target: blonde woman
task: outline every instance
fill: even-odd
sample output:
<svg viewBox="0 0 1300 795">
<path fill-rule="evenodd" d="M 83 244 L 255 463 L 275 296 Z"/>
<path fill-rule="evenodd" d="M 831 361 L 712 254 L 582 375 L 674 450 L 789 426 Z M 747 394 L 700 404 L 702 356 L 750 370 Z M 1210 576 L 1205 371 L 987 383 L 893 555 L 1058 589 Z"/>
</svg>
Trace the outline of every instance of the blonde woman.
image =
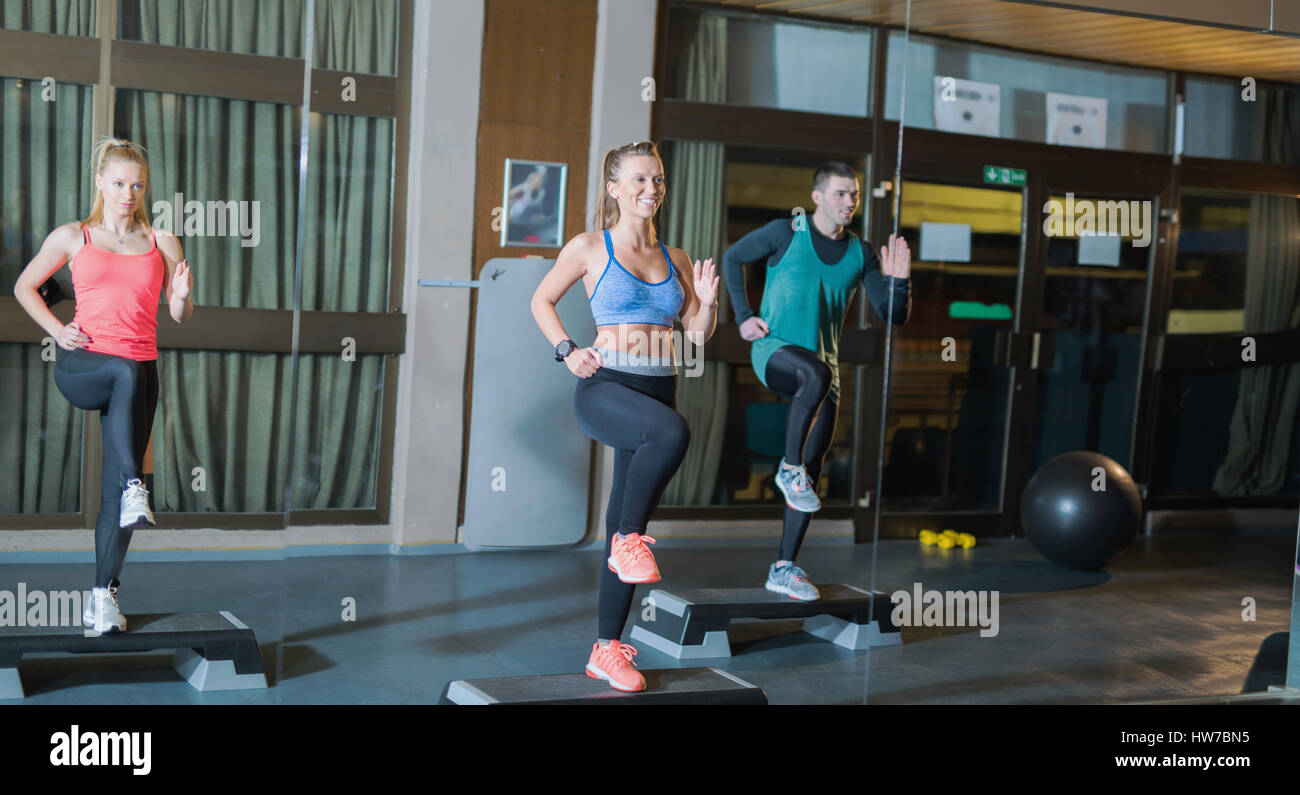
<svg viewBox="0 0 1300 795">
<path fill-rule="evenodd" d="M 609 151 L 604 158 L 602 199 L 596 217 L 597 232 L 580 234 L 567 243 L 532 298 L 531 308 L 539 327 L 556 349 L 556 358 L 580 379 L 575 388 L 575 411 L 580 427 L 592 438 L 615 449 L 613 484 L 606 517 L 607 539 L 598 595 L 598 634 L 587 665 L 587 674 L 623 691 L 643 691 L 646 682 L 634 665 L 635 648 L 620 641 L 637 583 L 652 583 L 661 579 L 645 533 L 650 514 L 681 463 L 689 442 L 689 428 L 675 408 L 676 367 L 673 355 L 673 322 L 680 315 L 682 327 L 695 344 L 702 344 L 715 330 L 719 279 L 711 260 L 693 263 L 683 251 L 660 244 L 652 221 L 665 196 L 663 166 L 653 142 L 640 142 Z M 579 348 L 568 336 L 555 307 L 571 286 L 582 280 L 590 301 L 598 336 L 591 347 Z"/>
<path fill-rule="evenodd" d="M 152 230 L 145 205 L 149 176 L 148 160 L 138 144 L 109 138 L 97 146 L 93 158 L 96 193 L 90 215 L 83 221 L 66 223 L 52 231 L 16 283 L 13 293 L 26 311 L 59 345 L 54 377 L 60 392 L 77 408 L 100 411 L 104 454 L 101 506 L 96 525 L 96 574 L 91 601 L 82 617 L 86 625 L 101 633 L 126 631 L 127 623 L 116 598 L 118 580 L 134 528 L 155 526 L 142 474 L 142 460 L 149 439 L 158 397 L 156 318 L 160 294 L 164 294 L 173 321 L 182 322 L 192 314 L 190 269 L 173 234 Z M 74 321 L 64 326 L 43 302 L 37 288 L 67 262 L 71 272 L 76 306 Z"/>
</svg>

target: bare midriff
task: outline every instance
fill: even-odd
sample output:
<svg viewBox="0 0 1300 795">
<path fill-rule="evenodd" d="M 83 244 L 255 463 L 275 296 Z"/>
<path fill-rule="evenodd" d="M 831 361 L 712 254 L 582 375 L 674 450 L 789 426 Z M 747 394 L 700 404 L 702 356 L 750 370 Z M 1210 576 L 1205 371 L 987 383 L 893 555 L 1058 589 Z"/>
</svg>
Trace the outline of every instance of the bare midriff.
<svg viewBox="0 0 1300 795">
<path fill-rule="evenodd" d="M 597 326 L 597 335 L 592 347 L 601 347 L 639 356 L 664 358 L 674 356 L 673 329 L 661 325 L 649 324 L 621 324 Z"/>
</svg>

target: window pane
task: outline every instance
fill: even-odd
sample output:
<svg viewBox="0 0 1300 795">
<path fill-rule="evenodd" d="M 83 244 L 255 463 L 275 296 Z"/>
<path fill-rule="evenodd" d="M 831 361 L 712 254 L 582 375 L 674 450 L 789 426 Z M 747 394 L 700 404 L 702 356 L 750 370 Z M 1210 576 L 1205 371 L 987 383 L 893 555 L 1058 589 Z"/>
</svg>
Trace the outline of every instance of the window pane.
<svg viewBox="0 0 1300 795">
<path fill-rule="evenodd" d="M 994 363 L 997 335 L 1014 327 L 1024 210 L 1021 192 L 905 180 L 900 199 L 898 229 L 913 250 L 911 270 L 912 312 L 906 324 L 892 329 L 881 496 L 883 509 L 891 512 L 977 510 L 997 510 L 1000 502 L 1006 416 L 1011 393 L 1009 370 Z M 965 253 L 934 244 L 942 225 L 965 237 Z"/>
<path fill-rule="evenodd" d="M 1300 494 L 1300 456 L 1289 453 L 1300 448 L 1293 402 L 1291 412 L 1265 420 L 1265 428 L 1238 413 L 1252 411 L 1248 404 L 1256 395 L 1281 394 L 1287 382 L 1294 383 L 1300 371 L 1295 365 L 1253 365 L 1246 369 L 1201 370 L 1165 373 L 1161 381 L 1155 449 L 1161 453 L 1154 457 L 1150 488 L 1154 495 L 1195 494 L 1243 495 Z"/>
<path fill-rule="evenodd" d="M 1300 128 L 1300 88 L 1257 83 L 1252 100 L 1244 98 L 1248 89 L 1237 80 L 1189 77 L 1186 82 L 1185 154 L 1192 156 L 1259 161 L 1293 165 L 1300 164 L 1295 131 Z"/>
<path fill-rule="evenodd" d="M 278 104 L 119 89 L 116 104 L 116 133 L 141 144 L 149 152 L 151 192 L 149 200 L 154 227 L 176 233 L 193 268 L 195 305 L 272 309 L 293 309 L 298 183 L 299 108 Z"/>
<path fill-rule="evenodd" d="M 59 392 L 54 382 L 52 357 L 56 351 L 53 345 L 0 343 L 0 462 L 0 471 L 5 472 L 6 488 L 0 490 L 0 514 L 75 513 L 80 510 L 80 496 L 83 413 L 72 406 Z"/>
<path fill-rule="evenodd" d="M 273 2 L 238 0 L 205 0 L 201 2 L 186 2 L 182 0 L 121 0 L 118 37 L 123 40 L 189 48 L 258 55 L 301 58 L 304 37 L 303 22 L 306 8 L 304 0 L 277 0 Z"/>
<path fill-rule="evenodd" d="M 84 217 L 90 210 L 90 183 L 87 165 L 91 150 L 91 89 L 87 86 L 59 83 L 52 96 L 30 80 L 0 78 L 0 134 L 5 138 L 0 150 L 0 282 L 9 296 L 20 273 L 37 253 L 47 235 L 59 225 Z M 71 407 L 55 386 L 51 369 L 56 351 L 52 345 L 1 343 L 0 352 L 0 467 L 11 486 L 0 491 L 0 513 L 67 513 L 80 511 L 82 412 Z M 66 321 L 71 320 L 72 285 L 66 264 L 51 277 L 65 299 L 52 307 Z"/>
<path fill-rule="evenodd" d="M 397 59 L 397 28 L 398 0 L 317 0 L 314 30 L 314 68 L 382 75 L 395 75 Z"/>
<path fill-rule="evenodd" d="M 154 458 L 156 510 L 166 512 L 280 512 L 283 508 L 288 466 L 287 440 L 290 405 L 290 354 L 173 350 L 160 350 L 158 364 L 160 387 L 159 411 L 154 426 L 152 448 Z"/>
<path fill-rule="evenodd" d="M 872 35 L 868 28 L 781 21 L 675 7 L 670 10 L 670 35 L 669 94 L 672 98 L 854 116 L 868 115 Z"/>
<path fill-rule="evenodd" d="M 1230 333 L 1243 331 L 1248 238 L 1250 229 L 1251 201 L 1248 195 L 1221 195 L 1184 193 L 1182 199 L 1174 285 L 1168 327 L 1168 333 Z"/>
<path fill-rule="evenodd" d="M 394 119 L 313 113 L 308 176 L 308 206 L 306 215 L 302 309 L 306 310 L 361 312 L 386 312 L 389 271 L 395 124 Z"/>
<path fill-rule="evenodd" d="M 299 357 L 299 385 L 292 507 L 296 509 L 350 509 L 375 507 L 383 395 L 383 381 L 386 356 L 382 354 L 355 355 L 305 354 Z"/>
<path fill-rule="evenodd" d="M 7 29 L 41 33 L 87 37 L 96 35 L 95 25 L 97 13 L 97 0 L 0 0 L 0 29 Z"/>
<path fill-rule="evenodd" d="M 1166 152 L 1167 78 L 1162 72 L 1006 52 L 983 46 L 962 44 L 911 35 L 907 50 L 906 126 L 972 132 L 993 137 L 1145 152 Z M 943 102 L 943 78 L 953 78 L 951 98 L 954 104 L 974 100 L 956 81 L 975 81 L 997 88 L 998 103 L 988 101 L 992 89 L 981 92 L 990 109 L 988 119 L 979 119 L 981 104 L 966 108 L 973 115 L 944 122 L 936 119 L 936 106 Z M 903 34 L 890 32 L 885 117 L 898 121 L 902 99 Z M 1066 96 L 1055 98 L 1049 109 L 1049 93 Z"/>
</svg>

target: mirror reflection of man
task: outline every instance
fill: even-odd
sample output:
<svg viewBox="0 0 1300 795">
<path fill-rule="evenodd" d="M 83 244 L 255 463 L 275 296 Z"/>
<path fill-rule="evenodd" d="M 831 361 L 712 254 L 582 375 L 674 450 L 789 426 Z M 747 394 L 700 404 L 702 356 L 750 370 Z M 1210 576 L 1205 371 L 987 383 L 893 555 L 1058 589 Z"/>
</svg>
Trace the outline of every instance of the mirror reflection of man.
<svg viewBox="0 0 1300 795">
<path fill-rule="evenodd" d="M 910 251 L 905 241 L 892 235 L 879 255 L 848 228 L 859 204 L 859 183 L 852 167 L 834 160 L 820 166 L 814 174 L 812 198 L 817 210 L 809 217 L 779 218 L 739 239 L 723 256 L 723 270 L 742 338 L 753 343 L 751 356 L 754 372 L 766 387 L 790 400 L 783 459 L 775 480 L 786 501 L 780 559 L 770 566 L 766 589 L 807 602 L 821 596 L 796 561 L 812 513 L 821 508 L 816 489 L 825 456 L 833 442 L 839 396 L 838 343 L 845 316 L 860 283 L 878 314 L 901 326 L 910 314 Z M 759 314 L 755 314 L 747 302 L 744 265 L 766 258 L 766 278 Z"/>
</svg>

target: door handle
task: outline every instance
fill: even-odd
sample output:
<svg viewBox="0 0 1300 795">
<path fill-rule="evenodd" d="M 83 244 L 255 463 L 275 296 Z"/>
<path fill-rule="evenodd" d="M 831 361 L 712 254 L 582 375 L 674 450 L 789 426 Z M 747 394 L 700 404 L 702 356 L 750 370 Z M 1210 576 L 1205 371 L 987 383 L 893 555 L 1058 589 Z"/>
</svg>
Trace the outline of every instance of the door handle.
<svg viewBox="0 0 1300 795">
<path fill-rule="evenodd" d="M 994 364 L 999 366 L 1022 367 L 1032 370 L 1048 369 L 1054 365 L 1055 341 L 1055 334 L 1049 331 L 1029 332 L 1015 332 L 999 330 L 995 337 Z"/>
</svg>

